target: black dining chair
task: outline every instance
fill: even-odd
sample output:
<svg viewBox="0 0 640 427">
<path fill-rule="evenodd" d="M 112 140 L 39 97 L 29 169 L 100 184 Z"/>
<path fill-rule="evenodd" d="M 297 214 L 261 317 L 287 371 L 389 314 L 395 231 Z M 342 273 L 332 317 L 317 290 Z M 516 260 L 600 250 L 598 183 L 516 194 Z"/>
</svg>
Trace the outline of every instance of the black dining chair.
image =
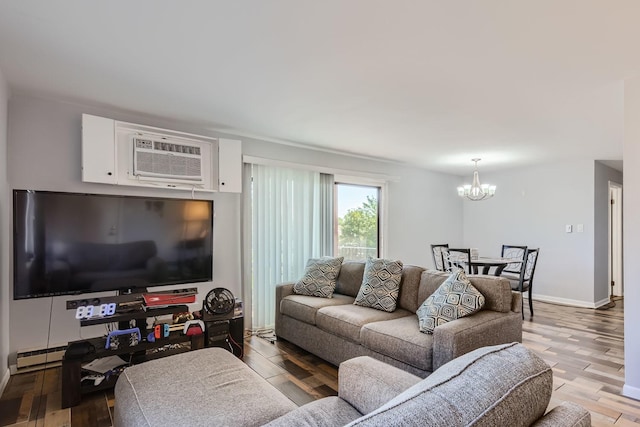
<svg viewBox="0 0 640 427">
<path fill-rule="evenodd" d="M 507 245 L 502 245 L 501 258 L 506 258 L 521 261 L 507 264 L 503 270 L 503 274 L 513 274 L 520 275 L 525 259 L 526 252 L 527 250 L 527 246 Z"/>
<path fill-rule="evenodd" d="M 512 290 L 519 292 L 522 294 L 527 290 L 531 318 L 534 315 L 532 297 L 532 286 L 539 253 L 539 248 L 534 249 L 527 249 L 525 252 L 525 257 L 526 261 L 522 263 L 520 273 L 516 275 L 511 273 L 503 273 L 501 276 L 507 278 L 510 282 Z M 522 305 L 522 317 L 524 320 L 524 303 L 522 299 L 521 303 Z"/>
<path fill-rule="evenodd" d="M 449 248 L 442 251 L 445 271 L 449 272 L 453 272 L 457 270 L 457 268 L 461 268 L 467 272 L 467 273 L 472 274 L 471 256 L 471 248 Z"/>
<path fill-rule="evenodd" d="M 431 247 L 432 254 L 435 268 L 439 271 L 445 271 L 445 265 L 443 255 L 443 250 L 448 248 L 448 244 L 432 244 Z"/>
</svg>

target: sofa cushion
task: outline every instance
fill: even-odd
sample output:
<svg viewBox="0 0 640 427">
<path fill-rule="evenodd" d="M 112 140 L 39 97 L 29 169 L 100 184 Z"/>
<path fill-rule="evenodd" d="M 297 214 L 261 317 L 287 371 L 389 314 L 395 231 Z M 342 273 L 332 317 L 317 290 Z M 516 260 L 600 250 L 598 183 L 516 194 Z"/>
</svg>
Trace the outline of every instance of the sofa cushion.
<svg viewBox="0 0 640 427">
<path fill-rule="evenodd" d="M 353 422 L 348 426 L 416 425 L 417 419 L 420 425 L 438 425 L 511 426 L 530 425 L 543 415 L 550 400 L 552 389 L 552 372 L 550 367 L 530 350 L 518 343 L 481 348 L 455 359 L 441 367 L 428 377 L 372 412 Z"/>
<path fill-rule="evenodd" d="M 358 305 L 346 305 L 330 306 L 321 308 L 317 311 L 316 320 L 316 324 L 319 328 L 338 336 L 349 340 L 358 343 L 360 342 L 360 331 L 363 325 L 374 322 L 393 319 L 406 316 L 411 316 L 414 314 L 402 309 L 398 309 L 391 313 L 366 307 L 357 306 Z"/>
<path fill-rule="evenodd" d="M 361 413 L 348 403 L 342 399 L 336 396 L 331 396 L 308 403 L 268 423 L 263 427 L 288 427 L 292 426 L 301 427 L 341 427 L 361 417 Z"/>
<path fill-rule="evenodd" d="M 483 306 L 485 301 L 483 296 L 471 283 L 467 278 L 463 270 L 460 269 L 455 272 L 430 296 L 425 301 L 419 308 L 416 313 L 418 317 L 420 331 L 431 335 L 436 327 L 453 320 L 470 315 L 480 310 Z"/>
<path fill-rule="evenodd" d="M 340 363 L 338 374 L 338 396 L 363 414 L 369 413 L 377 409 L 404 391 L 420 382 L 422 378 L 369 356 L 360 356 L 352 358 Z M 375 389 L 375 393 L 370 392 Z"/>
<path fill-rule="evenodd" d="M 303 276 L 298 282 L 294 284 L 293 290 L 296 294 L 313 296 L 327 298 L 332 298 L 336 285 L 336 279 L 339 273 L 344 257 L 330 258 L 332 257 L 324 257 L 322 258 L 313 258 L 308 260 Z"/>
<path fill-rule="evenodd" d="M 485 275 L 479 275 L 477 276 L 470 276 L 469 279 L 474 287 L 485 297 L 485 304 L 483 309 L 495 311 L 503 313 L 507 313 L 511 311 L 512 297 L 511 289 L 509 281 L 507 279 L 500 277 Z"/>
<path fill-rule="evenodd" d="M 312 325 L 316 325 L 316 316 L 317 310 L 323 307 L 337 305 L 353 305 L 354 297 L 352 297 L 334 293 L 333 298 L 319 298 L 311 296 L 299 295 L 290 295 L 283 298 L 280 304 L 280 313 Z"/>
<path fill-rule="evenodd" d="M 418 299 L 418 295 L 422 272 L 426 270 L 422 267 L 409 265 L 404 265 L 402 275 L 400 286 L 400 291 L 398 299 L 398 307 L 405 309 L 411 312 L 415 312 L 419 306 Z"/>
<path fill-rule="evenodd" d="M 512 297 L 510 284 L 508 280 L 501 277 L 486 275 L 473 275 L 468 277 L 473 286 L 485 296 L 485 304 L 483 309 L 506 313 L 511 312 Z M 423 302 L 449 277 L 450 273 L 435 271 L 437 270 L 426 270 L 422 273 L 418 299 L 420 304 Z"/>
<path fill-rule="evenodd" d="M 336 281 L 336 286 L 335 293 L 338 293 L 354 297 L 356 297 L 359 291 L 363 278 L 365 263 L 361 261 L 348 261 L 343 263 Z"/>
<path fill-rule="evenodd" d="M 388 312 L 392 312 L 396 309 L 403 269 L 403 262 L 396 260 L 390 260 L 374 258 L 369 257 L 366 263 L 362 283 L 354 304 L 365 307 L 369 307 Z"/>
<path fill-rule="evenodd" d="M 401 318 L 370 323 L 363 325 L 360 335 L 360 342 L 362 346 L 400 361 L 426 371 L 432 371 L 433 335 L 421 333 L 418 326 L 417 316 L 411 315 Z"/>
</svg>

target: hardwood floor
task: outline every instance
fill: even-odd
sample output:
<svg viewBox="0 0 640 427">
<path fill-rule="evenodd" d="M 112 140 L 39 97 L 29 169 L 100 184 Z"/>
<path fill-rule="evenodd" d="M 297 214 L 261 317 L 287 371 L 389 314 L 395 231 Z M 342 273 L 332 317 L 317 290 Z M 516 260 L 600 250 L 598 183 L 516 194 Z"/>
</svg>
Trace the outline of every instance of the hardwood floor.
<svg viewBox="0 0 640 427">
<path fill-rule="evenodd" d="M 581 309 L 538 302 L 534 302 L 535 318 L 526 317 L 523 323 L 523 343 L 538 353 L 552 366 L 554 373 L 554 388 L 550 408 L 564 401 L 577 402 L 591 411 L 593 426 L 640 426 L 640 402 L 620 395 L 624 380 L 623 345 L 623 301 L 616 301 L 616 307 L 606 310 Z M 60 409 L 60 367 L 42 371 L 12 376 L 0 400 L 0 425 L 17 427 L 56 426 L 108 427 L 112 425 L 112 415 L 114 400 L 112 391 L 85 396 L 81 404 L 71 409 Z M 337 394 L 337 368 L 287 342 L 274 342 L 253 336 L 246 339 L 244 361 L 259 374 L 299 405 L 324 397 Z"/>
</svg>

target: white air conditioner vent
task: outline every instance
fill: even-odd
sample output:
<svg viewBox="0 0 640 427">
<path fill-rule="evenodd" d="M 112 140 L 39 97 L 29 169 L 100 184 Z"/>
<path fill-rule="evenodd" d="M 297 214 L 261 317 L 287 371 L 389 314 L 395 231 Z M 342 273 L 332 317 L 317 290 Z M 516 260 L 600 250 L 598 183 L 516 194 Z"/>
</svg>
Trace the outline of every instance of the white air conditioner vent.
<svg viewBox="0 0 640 427">
<path fill-rule="evenodd" d="M 178 141 L 167 138 L 155 138 L 146 136 L 133 136 L 133 174 L 138 178 L 148 178 L 156 180 L 160 179 L 172 182 L 181 182 L 193 184 L 200 184 L 204 182 L 202 162 L 202 147 L 197 141 L 189 142 Z"/>
</svg>

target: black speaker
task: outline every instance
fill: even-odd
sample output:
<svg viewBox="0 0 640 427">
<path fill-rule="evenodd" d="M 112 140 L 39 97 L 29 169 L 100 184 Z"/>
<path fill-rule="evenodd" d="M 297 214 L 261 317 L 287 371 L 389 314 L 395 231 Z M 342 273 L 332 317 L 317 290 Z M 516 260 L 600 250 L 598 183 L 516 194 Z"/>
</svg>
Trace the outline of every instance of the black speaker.
<svg viewBox="0 0 640 427">
<path fill-rule="evenodd" d="M 244 332 L 244 317 L 240 316 L 229 320 L 215 320 L 205 321 L 205 345 L 208 347 L 219 347 L 224 348 L 232 353 L 239 358 L 243 358 Z"/>
</svg>

